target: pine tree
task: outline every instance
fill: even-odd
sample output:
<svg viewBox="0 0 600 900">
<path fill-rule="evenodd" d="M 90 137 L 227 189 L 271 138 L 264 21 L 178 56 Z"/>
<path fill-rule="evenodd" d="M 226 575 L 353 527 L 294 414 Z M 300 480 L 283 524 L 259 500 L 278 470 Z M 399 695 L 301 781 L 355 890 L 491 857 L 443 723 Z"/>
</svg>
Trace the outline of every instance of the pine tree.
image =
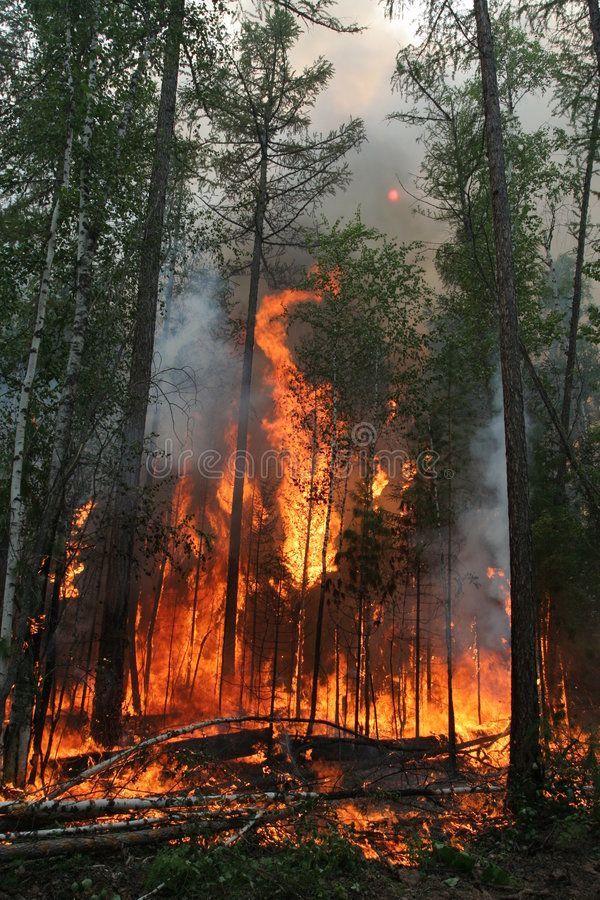
<svg viewBox="0 0 600 900">
<path fill-rule="evenodd" d="M 195 79 L 194 96 L 206 108 L 214 126 L 213 138 L 216 148 L 211 161 L 215 172 L 218 203 L 212 208 L 227 227 L 227 245 L 237 250 L 235 269 L 250 271 L 236 448 L 236 462 L 231 521 L 222 659 L 222 682 L 229 682 L 235 674 L 236 625 L 242 514 L 255 326 L 261 278 L 269 272 L 271 265 L 285 247 L 297 241 L 302 218 L 326 196 L 349 181 L 349 171 L 345 156 L 350 150 L 359 146 L 364 137 L 362 123 L 356 119 L 324 135 L 310 133 L 310 109 L 333 75 L 331 66 L 321 58 L 298 74 L 292 69 L 290 54 L 300 35 L 300 28 L 291 14 L 279 8 L 265 11 L 260 19 L 243 21 L 239 39 L 226 64 L 216 68 L 214 81 L 208 90 Z M 253 246 L 248 261 L 248 242 Z"/>
</svg>

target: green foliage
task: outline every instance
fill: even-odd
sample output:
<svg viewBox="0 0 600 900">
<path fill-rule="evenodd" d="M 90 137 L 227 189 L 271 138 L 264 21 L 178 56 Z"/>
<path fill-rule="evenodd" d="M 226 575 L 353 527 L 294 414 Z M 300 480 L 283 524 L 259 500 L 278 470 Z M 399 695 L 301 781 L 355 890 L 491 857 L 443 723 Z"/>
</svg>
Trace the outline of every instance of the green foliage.
<svg viewBox="0 0 600 900">
<path fill-rule="evenodd" d="M 302 31 L 297 18 L 280 5 L 261 5 L 258 16 L 243 18 L 238 35 L 229 39 L 221 58 L 204 77 L 193 68 L 193 86 L 183 92 L 184 102 L 197 122 L 205 112 L 212 127 L 210 140 L 199 162 L 203 177 L 202 188 L 216 240 L 229 251 L 225 271 L 237 275 L 251 264 L 256 227 L 259 222 L 263 268 L 273 279 L 280 270 L 289 275 L 287 267 L 278 264 L 285 247 L 298 243 L 306 216 L 312 214 L 325 198 L 349 183 L 350 171 L 346 155 L 353 149 L 358 149 L 365 138 L 363 122 L 355 118 L 324 134 L 311 131 L 311 116 L 316 100 L 332 78 L 333 68 L 322 56 L 298 71 L 293 68 L 292 55 Z"/>
<path fill-rule="evenodd" d="M 425 861 L 425 866 L 441 866 L 456 872 L 457 876 L 447 879 L 445 883 L 453 887 L 457 885 L 460 877 L 469 876 L 476 877 L 485 884 L 491 885 L 506 886 L 511 883 L 510 875 L 505 869 L 493 861 L 474 853 L 458 849 L 451 844 L 437 841 L 433 845 L 429 859 Z"/>
<path fill-rule="evenodd" d="M 316 260 L 306 278 L 306 287 L 320 299 L 318 303 L 310 302 L 298 305 L 289 318 L 303 326 L 304 335 L 297 343 L 297 355 L 303 372 L 314 386 L 335 385 L 339 415 L 351 424 L 366 421 L 378 430 L 389 415 L 391 402 L 395 403 L 399 412 L 409 415 L 418 398 L 420 362 L 423 343 L 419 328 L 429 309 L 430 299 L 421 263 L 421 247 L 415 244 L 399 244 L 372 228 L 365 227 L 358 212 L 348 223 L 336 222 L 330 229 L 308 236 L 309 247 Z"/>
<path fill-rule="evenodd" d="M 463 874 L 471 874 L 475 868 L 476 860 L 472 855 L 456 848 L 451 845 L 440 842 L 434 842 L 432 853 L 433 860 L 451 868 Z"/>
<path fill-rule="evenodd" d="M 334 897 L 340 900 L 363 894 L 366 878 L 366 866 L 358 851 L 335 833 L 329 833 L 322 838 L 309 840 L 298 845 L 285 845 L 254 853 L 246 847 L 239 845 L 231 848 L 219 847 L 203 851 L 185 847 L 161 850 L 151 864 L 147 879 L 147 888 L 151 889 L 164 882 L 162 894 L 166 896 L 244 898 L 251 896 L 263 898 L 315 898 L 321 900 Z"/>
</svg>

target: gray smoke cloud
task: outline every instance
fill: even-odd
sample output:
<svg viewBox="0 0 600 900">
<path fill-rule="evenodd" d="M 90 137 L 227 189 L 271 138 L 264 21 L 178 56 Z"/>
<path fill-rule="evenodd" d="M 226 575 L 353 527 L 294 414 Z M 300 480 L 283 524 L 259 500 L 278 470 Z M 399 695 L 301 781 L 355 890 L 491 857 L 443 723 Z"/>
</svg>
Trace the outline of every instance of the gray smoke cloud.
<svg viewBox="0 0 600 900">
<path fill-rule="evenodd" d="M 507 486 L 503 408 L 500 375 L 494 377 L 491 415 L 472 437 L 469 450 L 469 473 L 471 505 L 459 513 L 457 520 L 458 542 L 458 568 L 462 575 L 463 592 L 458 601 L 461 614 L 469 617 L 478 616 L 482 642 L 498 648 L 501 638 L 508 638 L 508 621 L 503 602 L 508 588 L 509 564 L 509 541 L 507 503 Z M 503 576 L 487 577 L 488 567 L 505 572 Z"/>
</svg>

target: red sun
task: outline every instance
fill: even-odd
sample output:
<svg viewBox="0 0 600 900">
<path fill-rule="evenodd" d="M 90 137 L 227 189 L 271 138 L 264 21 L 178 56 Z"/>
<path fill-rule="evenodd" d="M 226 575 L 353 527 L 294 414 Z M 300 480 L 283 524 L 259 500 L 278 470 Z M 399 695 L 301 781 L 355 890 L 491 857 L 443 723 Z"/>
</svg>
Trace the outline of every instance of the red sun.
<svg viewBox="0 0 600 900">
<path fill-rule="evenodd" d="M 400 192 L 395 188 L 391 188 L 387 193 L 387 198 L 389 202 L 394 203 L 398 202 L 400 199 Z"/>
</svg>

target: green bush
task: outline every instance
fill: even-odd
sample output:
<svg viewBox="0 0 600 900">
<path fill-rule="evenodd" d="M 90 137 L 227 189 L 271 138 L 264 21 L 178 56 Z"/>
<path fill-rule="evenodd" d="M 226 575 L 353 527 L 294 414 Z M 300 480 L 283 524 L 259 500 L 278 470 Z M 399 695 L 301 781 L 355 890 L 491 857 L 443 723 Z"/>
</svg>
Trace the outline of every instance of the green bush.
<svg viewBox="0 0 600 900">
<path fill-rule="evenodd" d="M 219 847 L 204 851 L 188 847 L 161 849 L 150 866 L 146 883 L 149 890 L 165 883 L 161 896 L 245 898 L 255 896 L 265 900 L 272 898 L 306 898 L 312 900 L 331 898 L 344 900 L 361 892 L 366 875 L 367 865 L 358 851 L 346 841 L 333 833 L 318 841 L 313 839 L 295 846 L 288 843 L 281 848 L 252 850 L 242 846 L 229 848 Z"/>
</svg>

